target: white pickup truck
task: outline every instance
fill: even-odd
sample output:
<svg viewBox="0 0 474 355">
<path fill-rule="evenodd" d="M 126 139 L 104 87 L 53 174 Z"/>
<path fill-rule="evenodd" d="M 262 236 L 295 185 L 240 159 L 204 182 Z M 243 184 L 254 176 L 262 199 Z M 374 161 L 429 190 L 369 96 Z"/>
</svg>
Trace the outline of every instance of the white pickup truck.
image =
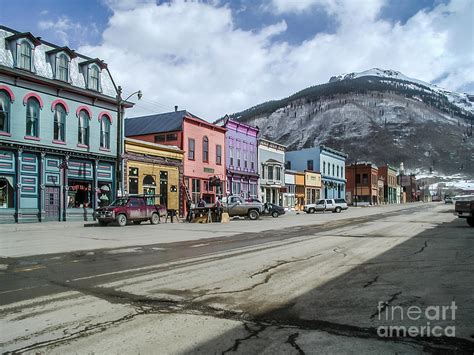
<svg viewBox="0 0 474 355">
<path fill-rule="evenodd" d="M 314 204 L 310 204 L 304 205 L 303 211 L 307 213 L 314 213 L 320 211 L 324 212 L 326 211 L 330 211 L 334 213 L 339 213 L 343 210 L 348 209 L 348 205 L 344 199 L 321 199 Z"/>
</svg>

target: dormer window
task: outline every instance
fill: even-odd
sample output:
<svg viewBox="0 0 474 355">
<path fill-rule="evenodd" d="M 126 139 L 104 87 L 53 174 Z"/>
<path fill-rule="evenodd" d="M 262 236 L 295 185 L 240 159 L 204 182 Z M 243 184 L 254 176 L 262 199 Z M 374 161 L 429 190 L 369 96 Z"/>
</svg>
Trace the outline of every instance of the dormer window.
<svg viewBox="0 0 474 355">
<path fill-rule="evenodd" d="M 69 78 L 69 59 L 65 54 L 61 54 L 58 59 L 58 64 L 57 71 L 58 69 L 57 78 L 60 80 L 68 82 Z"/>
<path fill-rule="evenodd" d="M 32 48 L 28 41 L 25 40 L 21 42 L 19 50 L 18 61 L 19 67 L 26 70 L 31 71 L 32 69 Z"/>
<path fill-rule="evenodd" d="M 88 88 L 97 91 L 99 91 L 100 85 L 99 87 L 100 81 L 100 72 L 98 67 L 94 65 L 92 65 L 89 69 Z"/>
<path fill-rule="evenodd" d="M 86 61 L 79 63 L 79 65 L 84 76 L 86 87 L 88 89 L 96 91 L 101 92 L 101 71 L 106 68 L 107 68 L 107 64 L 97 58 L 93 59 L 90 59 Z"/>
</svg>

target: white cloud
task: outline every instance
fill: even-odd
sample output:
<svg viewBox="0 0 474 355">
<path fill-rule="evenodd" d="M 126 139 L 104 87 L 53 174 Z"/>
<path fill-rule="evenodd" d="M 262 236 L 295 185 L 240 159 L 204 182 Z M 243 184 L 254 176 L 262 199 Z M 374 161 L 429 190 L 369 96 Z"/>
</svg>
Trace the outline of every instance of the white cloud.
<svg viewBox="0 0 474 355">
<path fill-rule="evenodd" d="M 474 81 L 473 36 L 473 3 L 468 0 L 453 0 L 447 5 L 442 4 L 429 11 L 420 11 L 404 24 L 387 22 L 376 17 L 385 2 L 378 0 L 341 1 L 337 0 L 272 1 L 272 11 L 286 12 L 311 11 L 311 6 L 322 6 L 339 24 L 334 34 L 320 33 L 298 45 L 274 41 L 275 36 L 287 30 L 287 23 L 283 21 L 262 28 L 258 31 L 246 31 L 236 27 L 231 9 L 222 5 L 180 0 L 157 5 L 154 1 L 129 0 L 125 3 L 114 0 L 107 0 L 113 12 L 100 45 L 80 48 L 86 54 L 106 60 L 117 82 L 129 93 L 142 88 L 145 98 L 129 115 L 137 115 L 169 110 L 176 104 L 209 120 L 213 120 L 227 113 L 235 112 L 266 100 L 283 97 L 311 85 L 325 82 L 333 75 L 377 67 L 398 70 L 411 77 L 431 81 L 441 78 L 439 84 L 454 90 Z"/>
<path fill-rule="evenodd" d="M 98 33 L 98 30 L 95 24 L 93 23 L 86 25 L 76 22 L 72 21 L 68 16 L 63 15 L 54 20 L 42 20 L 38 22 L 39 29 L 44 30 L 52 30 L 54 34 L 62 45 L 69 45 L 70 38 L 81 39 L 87 38 L 90 33 Z"/>
</svg>

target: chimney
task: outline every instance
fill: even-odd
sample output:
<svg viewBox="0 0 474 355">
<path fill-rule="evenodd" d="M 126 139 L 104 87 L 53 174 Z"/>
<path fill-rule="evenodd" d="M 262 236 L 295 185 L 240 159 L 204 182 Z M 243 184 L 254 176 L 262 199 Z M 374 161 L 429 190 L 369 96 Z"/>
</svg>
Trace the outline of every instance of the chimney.
<svg viewBox="0 0 474 355">
<path fill-rule="evenodd" d="M 175 112 L 179 111 L 178 110 L 178 106 L 176 105 L 173 107 L 175 108 Z"/>
</svg>

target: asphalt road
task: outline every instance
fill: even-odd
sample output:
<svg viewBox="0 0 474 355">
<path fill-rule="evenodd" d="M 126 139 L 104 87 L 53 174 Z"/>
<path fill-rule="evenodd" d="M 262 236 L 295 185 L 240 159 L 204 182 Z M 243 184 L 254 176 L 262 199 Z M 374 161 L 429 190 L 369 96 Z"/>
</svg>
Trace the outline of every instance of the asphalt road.
<svg viewBox="0 0 474 355">
<path fill-rule="evenodd" d="M 276 229 L 248 232 L 248 222 L 240 221 L 242 232 L 212 238 L 94 250 L 87 250 L 1 259 L 0 282 L 0 348 L 1 352 L 62 353 L 297 353 L 431 353 L 448 352 L 473 354 L 474 348 L 474 234 L 464 221 L 455 219 L 449 206 L 427 204 L 411 205 L 395 210 L 380 209 L 368 215 L 329 214 L 324 223 L 296 226 L 298 216 L 283 216 Z M 381 332 L 390 326 L 429 330 L 427 326 L 442 331 L 455 330 L 455 334 L 406 336 L 401 335 L 381 336 Z M 434 311 L 413 320 L 405 313 L 411 307 Z M 450 312 L 436 318 L 436 308 L 449 305 L 456 304 L 455 318 Z M 101 232 L 114 234 L 114 228 Z M 284 228 L 285 217 L 289 227 Z"/>
</svg>

